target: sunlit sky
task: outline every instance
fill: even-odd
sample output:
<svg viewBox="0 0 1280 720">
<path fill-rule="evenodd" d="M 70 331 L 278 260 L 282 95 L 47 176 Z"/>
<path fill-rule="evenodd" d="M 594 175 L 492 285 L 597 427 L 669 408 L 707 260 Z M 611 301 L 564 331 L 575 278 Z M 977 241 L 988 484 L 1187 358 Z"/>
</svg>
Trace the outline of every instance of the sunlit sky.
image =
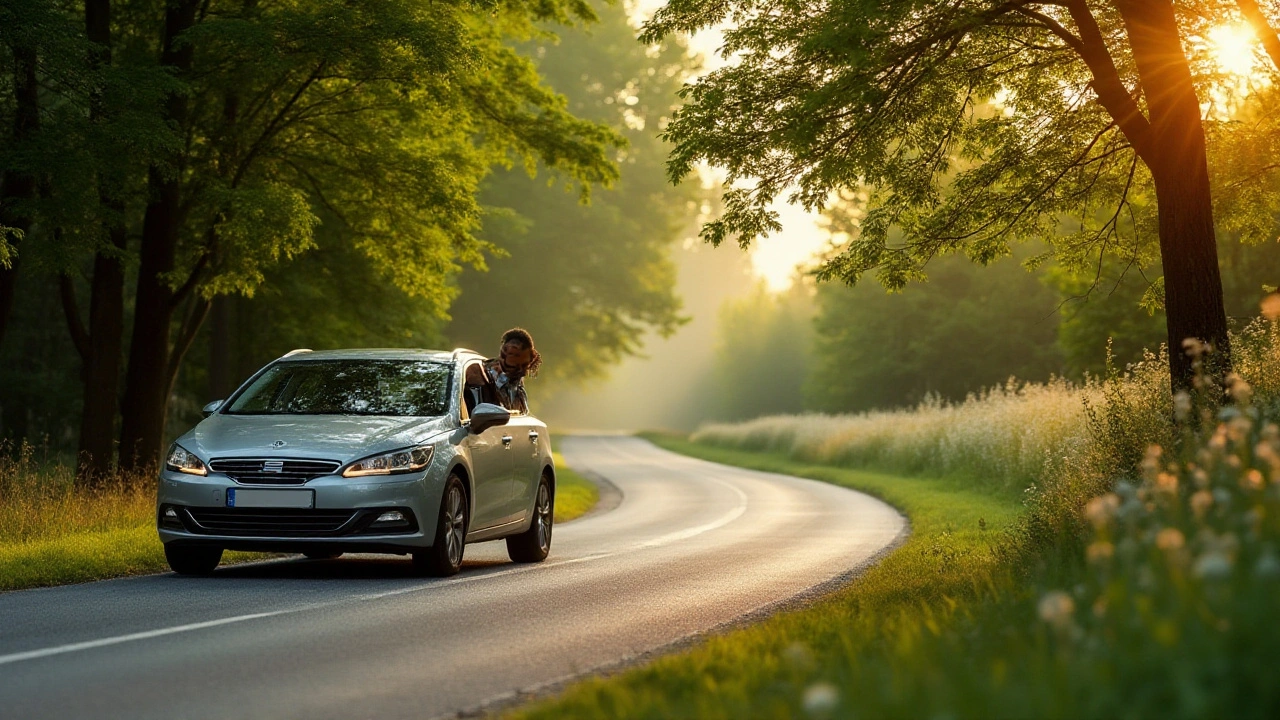
<svg viewBox="0 0 1280 720">
<path fill-rule="evenodd" d="M 827 237 L 818 224 L 819 216 L 787 203 L 784 196 L 775 201 L 773 208 L 779 215 L 783 231 L 756 241 L 751 251 L 753 267 L 773 291 L 785 290 L 791 284 L 797 265 L 806 264 L 824 247 Z M 1220 25 L 1209 32 L 1207 40 L 1218 65 L 1225 71 L 1241 79 L 1256 78 L 1259 60 L 1257 37 L 1245 23 Z M 689 38 L 690 51 L 703 56 L 705 67 L 709 70 L 724 66 L 725 60 L 717 53 L 722 37 L 720 30 L 712 27 Z M 665 4 L 666 0 L 629 0 L 628 6 L 637 24 L 647 18 L 658 8 Z M 715 170 L 708 170 L 709 176 L 716 176 Z M 733 250 L 727 246 L 722 251 Z"/>
<path fill-rule="evenodd" d="M 752 263 L 756 273 L 764 279 L 770 289 L 781 292 L 790 286 L 796 266 L 809 261 L 825 245 L 827 237 L 817 224 L 818 215 L 806 212 L 802 207 L 790 205 L 781 197 L 773 205 L 783 227 L 782 232 L 757 240 L 751 250 Z M 717 53 L 721 40 L 721 33 L 715 28 L 698 33 L 689 39 L 690 51 L 703 56 L 706 69 L 711 70 L 722 66 L 726 63 Z M 634 0 L 628 4 L 637 22 L 646 18 L 667 0 Z M 717 252 L 734 252 L 736 248 L 723 245 Z"/>
</svg>

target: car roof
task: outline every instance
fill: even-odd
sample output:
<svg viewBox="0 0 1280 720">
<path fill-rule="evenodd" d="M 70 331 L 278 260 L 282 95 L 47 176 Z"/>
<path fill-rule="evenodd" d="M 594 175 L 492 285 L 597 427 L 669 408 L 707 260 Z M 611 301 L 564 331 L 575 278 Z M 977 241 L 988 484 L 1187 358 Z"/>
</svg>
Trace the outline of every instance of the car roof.
<svg viewBox="0 0 1280 720">
<path fill-rule="evenodd" d="M 423 349 L 378 348 L 350 349 L 314 351 L 308 350 L 296 350 L 283 356 L 281 360 L 300 361 L 340 359 L 376 359 L 399 360 L 427 360 L 441 362 L 452 362 L 457 356 L 474 354 L 467 350 L 448 351 Z"/>
</svg>

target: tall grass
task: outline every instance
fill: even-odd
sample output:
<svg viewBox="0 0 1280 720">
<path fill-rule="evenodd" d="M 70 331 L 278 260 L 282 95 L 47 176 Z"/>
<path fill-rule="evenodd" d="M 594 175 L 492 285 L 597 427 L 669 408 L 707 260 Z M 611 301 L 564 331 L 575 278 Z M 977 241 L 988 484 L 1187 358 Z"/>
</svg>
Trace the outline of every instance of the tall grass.
<svg viewBox="0 0 1280 720">
<path fill-rule="evenodd" d="M 133 476 L 114 476 L 92 490 L 77 486 L 73 467 L 52 456 L 45 450 L 24 443 L 16 447 L 0 445 L 0 544 L 28 542 L 87 532 L 97 532 L 137 527 L 153 520 L 156 489 L 155 479 L 148 474 Z"/>
</svg>

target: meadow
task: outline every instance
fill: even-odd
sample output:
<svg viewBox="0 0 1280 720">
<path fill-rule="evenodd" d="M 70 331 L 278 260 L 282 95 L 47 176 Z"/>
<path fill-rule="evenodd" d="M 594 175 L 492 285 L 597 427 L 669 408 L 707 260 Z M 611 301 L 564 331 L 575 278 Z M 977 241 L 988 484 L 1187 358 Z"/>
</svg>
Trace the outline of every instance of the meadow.
<svg viewBox="0 0 1280 720">
<path fill-rule="evenodd" d="M 1280 692 L 1270 669 L 1280 652 L 1280 629 L 1273 620 L 1280 597 L 1280 338 L 1272 323 L 1256 323 L 1235 336 L 1234 374 L 1220 388 L 1201 375 L 1195 393 L 1171 395 L 1161 355 L 1082 383 L 1008 384 L 953 405 L 929 401 L 912 410 L 845 416 L 787 416 L 703 428 L 688 440 L 654 437 L 665 447 L 709 460 L 826 480 L 880 496 L 909 514 L 913 532 L 909 542 L 849 586 L 809 608 L 779 615 L 757 626 L 714 637 L 691 650 L 615 676 L 578 683 L 558 697 L 515 713 L 521 717 L 1272 717 L 1280 708 Z"/>
</svg>

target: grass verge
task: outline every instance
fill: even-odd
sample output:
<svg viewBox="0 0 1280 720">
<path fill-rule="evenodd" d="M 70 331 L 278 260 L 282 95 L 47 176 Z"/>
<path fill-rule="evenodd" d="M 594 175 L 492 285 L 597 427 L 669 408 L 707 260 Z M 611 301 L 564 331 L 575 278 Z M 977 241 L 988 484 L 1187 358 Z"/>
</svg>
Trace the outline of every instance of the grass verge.
<svg viewBox="0 0 1280 720">
<path fill-rule="evenodd" d="M 556 523 L 569 521 L 582 516 L 593 508 L 599 500 L 599 490 L 596 485 L 575 472 L 565 462 L 560 453 L 554 453 L 554 460 L 556 471 L 556 491 L 554 517 Z"/>
<path fill-rule="evenodd" d="M 641 718 L 689 717 L 716 718 L 859 715 L 906 717 L 932 716 L 937 710 L 963 708 L 980 715 L 985 708 L 979 697 L 957 704 L 964 685 L 948 679 L 995 673 L 1012 677 L 1011 668 L 974 668 L 965 652 L 940 656 L 928 638 L 955 637 L 968 616 L 967 607 L 1011 583 L 1003 577 L 996 533 L 1013 523 L 1022 509 L 1019 492 L 976 488 L 959 480 L 911 478 L 797 462 L 780 455 L 710 447 L 667 436 L 649 438 L 668 449 L 715 462 L 817 479 L 875 494 L 904 511 L 911 518 L 912 534 L 905 544 L 848 587 L 804 609 L 775 616 L 757 625 L 714 637 L 694 649 L 605 679 L 590 679 L 574 685 L 557 698 L 513 711 L 512 718 L 612 717 Z"/>
</svg>

